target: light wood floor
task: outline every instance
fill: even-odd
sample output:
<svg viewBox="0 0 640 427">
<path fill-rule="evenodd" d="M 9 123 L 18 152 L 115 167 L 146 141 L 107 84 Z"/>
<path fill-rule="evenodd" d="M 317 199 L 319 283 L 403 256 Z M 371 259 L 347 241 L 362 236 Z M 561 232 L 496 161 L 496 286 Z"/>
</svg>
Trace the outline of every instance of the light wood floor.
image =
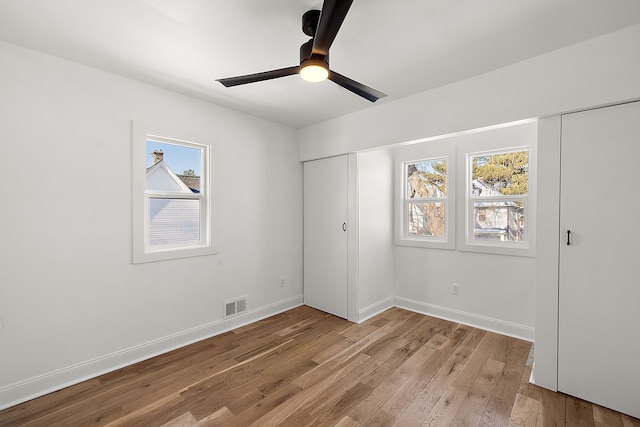
<svg viewBox="0 0 640 427">
<path fill-rule="evenodd" d="M 566 395 L 551 392 L 528 383 L 531 367 L 526 365 L 531 343 L 394 308 L 358 325 L 304 306 L 244 327 L 85 382 L 0 412 L 0 426 L 85 426 L 89 425 L 130 426 L 312 426 L 417 426 L 422 425 L 463 426 L 640 426 L 640 421 Z"/>
</svg>

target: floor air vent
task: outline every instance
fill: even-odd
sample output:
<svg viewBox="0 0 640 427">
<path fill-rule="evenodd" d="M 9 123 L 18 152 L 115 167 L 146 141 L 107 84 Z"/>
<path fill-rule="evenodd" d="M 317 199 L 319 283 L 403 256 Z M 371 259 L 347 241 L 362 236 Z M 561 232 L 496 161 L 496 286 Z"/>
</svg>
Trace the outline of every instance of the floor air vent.
<svg viewBox="0 0 640 427">
<path fill-rule="evenodd" d="M 224 316 L 225 319 L 231 317 L 244 313 L 247 309 L 247 302 L 246 297 L 241 297 L 239 298 L 225 301 L 224 304 L 225 315 Z"/>
</svg>

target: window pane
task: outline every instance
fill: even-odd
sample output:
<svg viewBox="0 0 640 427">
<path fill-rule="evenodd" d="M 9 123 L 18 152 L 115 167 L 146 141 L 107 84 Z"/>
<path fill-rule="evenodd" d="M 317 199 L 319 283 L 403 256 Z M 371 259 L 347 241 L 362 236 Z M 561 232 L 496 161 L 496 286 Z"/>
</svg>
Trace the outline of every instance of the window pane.
<svg viewBox="0 0 640 427">
<path fill-rule="evenodd" d="M 445 203 L 408 203 L 408 236 L 424 237 L 426 236 L 441 237 L 445 236 Z"/>
<path fill-rule="evenodd" d="M 525 229 L 524 224 L 524 202 L 474 202 L 474 239 L 478 239 L 504 241 L 523 241 L 525 236 L 524 233 Z"/>
<path fill-rule="evenodd" d="M 200 240 L 200 200 L 181 199 L 149 198 L 149 245 L 159 245 L 189 243 L 198 243 Z"/>
<path fill-rule="evenodd" d="M 447 168 L 445 158 L 438 160 L 431 160 L 406 164 L 407 180 L 407 198 L 421 198 L 446 197 L 447 190 L 446 186 L 447 178 Z"/>
<path fill-rule="evenodd" d="M 149 140 L 146 143 L 146 168 L 150 167 L 160 161 L 164 161 L 167 166 L 177 175 L 195 176 L 200 176 L 202 160 L 202 149 L 187 146 Z"/>
<path fill-rule="evenodd" d="M 147 180 L 146 189 L 173 192 L 188 192 L 201 193 L 202 149 L 181 145 L 149 140 L 146 143 Z"/>
<path fill-rule="evenodd" d="M 528 191 L 528 174 L 529 152 L 525 151 L 508 152 L 489 155 L 479 155 L 471 157 L 472 178 L 471 187 L 471 195 L 478 197 L 493 197 L 503 195 L 525 195 Z"/>
</svg>

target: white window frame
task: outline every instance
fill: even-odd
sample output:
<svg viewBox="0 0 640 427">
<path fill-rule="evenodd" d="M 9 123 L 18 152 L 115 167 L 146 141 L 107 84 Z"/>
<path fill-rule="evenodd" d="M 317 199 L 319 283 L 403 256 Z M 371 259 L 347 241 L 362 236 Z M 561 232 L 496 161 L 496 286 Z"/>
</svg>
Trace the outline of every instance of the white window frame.
<svg viewBox="0 0 640 427">
<path fill-rule="evenodd" d="M 455 150 L 443 141 L 430 141 L 401 147 L 396 150 L 395 161 L 396 167 L 395 171 L 396 183 L 395 187 L 398 195 L 395 199 L 400 202 L 395 203 L 395 237 L 395 245 L 430 248 L 447 249 L 455 249 L 455 209 L 456 201 L 455 192 L 456 186 L 455 182 L 456 170 Z M 437 161 L 445 160 L 447 164 L 447 197 L 411 199 L 407 197 L 407 165 L 427 161 Z M 444 202 L 445 214 L 445 231 L 444 236 L 411 236 L 408 232 L 408 209 L 410 203 L 421 203 L 419 202 L 433 203 Z"/>
<path fill-rule="evenodd" d="M 214 141 L 207 137 L 190 135 L 182 131 L 133 121 L 132 125 L 133 131 L 132 139 L 133 155 L 132 169 L 133 191 L 132 197 L 133 231 L 133 264 L 216 254 L 217 250 L 215 240 L 214 226 L 217 215 L 214 211 L 215 204 L 213 204 L 216 167 L 212 167 L 212 159 L 216 159 Z M 185 193 L 154 191 L 146 190 L 146 151 L 147 141 L 152 141 L 199 149 L 201 153 L 201 170 L 200 193 Z M 160 245 L 149 245 L 149 210 L 150 200 L 155 198 L 166 199 L 175 199 L 198 200 L 200 208 L 200 236 L 199 241 L 195 242 Z"/>
<path fill-rule="evenodd" d="M 533 122 L 520 126 L 512 126 L 494 130 L 468 144 L 462 143 L 458 148 L 459 152 L 465 153 L 459 156 L 458 168 L 465 171 L 464 175 L 465 181 L 459 199 L 460 206 L 465 206 L 458 213 L 457 225 L 459 230 L 457 246 L 459 250 L 464 251 L 531 257 L 536 257 L 536 211 L 537 191 L 536 187 L 537 157 L 537 130 L 533 133 L 530 128 L 538 124 Z M 528 151 L 529 155 L 528 174 L 528 192 L 525 196 L 473 197 L 471 193 L 471 160 L 473 156 L 505 153 L 516 151 Z M 489 202 L 498 200 L 503 201 L 525 201 L 524 215 L 525 225 L 525 232 L 524 239 L 518 242 L 474 239 L 474 202 Z"/>
</svg>

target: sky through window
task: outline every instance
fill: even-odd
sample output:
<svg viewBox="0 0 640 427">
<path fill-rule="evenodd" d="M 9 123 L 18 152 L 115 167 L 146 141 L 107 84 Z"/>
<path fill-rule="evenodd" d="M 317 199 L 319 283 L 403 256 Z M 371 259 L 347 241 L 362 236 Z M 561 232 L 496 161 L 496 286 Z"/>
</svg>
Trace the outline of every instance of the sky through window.
<svg viewBox="0 0 640 427">
<path fill-rule="evenodd" d="M 200 176 L 201 172 L 201 151 L 195 148 L 186 147 L 177 145 L 153 141 L 146 141 L 146 167 L 153 166 L 153 159 L 151 153 L 157 149 L 161 149 L 164 154 L 163 159 L 166 165 L 175 173 L 181 175 L 185 170 L 193 169 L 196 176 Z"/>
</svg>

